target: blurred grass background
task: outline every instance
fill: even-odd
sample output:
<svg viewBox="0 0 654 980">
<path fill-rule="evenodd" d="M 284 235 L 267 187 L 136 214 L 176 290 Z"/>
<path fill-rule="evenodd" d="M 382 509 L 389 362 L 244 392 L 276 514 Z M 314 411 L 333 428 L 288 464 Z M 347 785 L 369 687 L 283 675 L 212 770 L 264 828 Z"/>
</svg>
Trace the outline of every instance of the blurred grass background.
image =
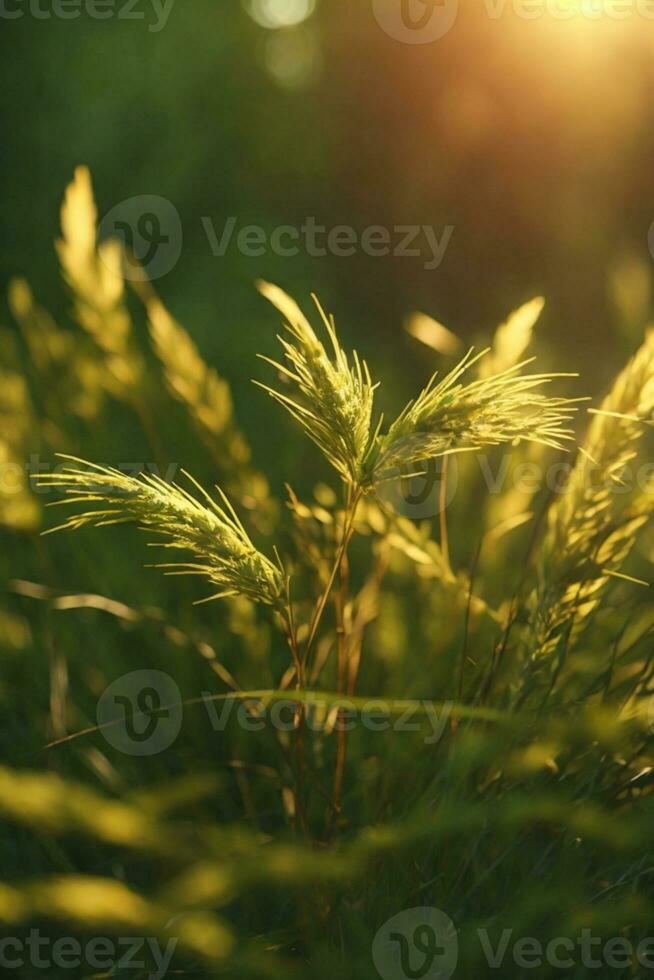
<svg viewBox="0 0 654 980">
<path fill-rule="evenodd" d="M 394 413 L 443 361 L 401 330 L 405 315 L 418 308 L 439 319 L 468 343 L 487 339 L 508 312 L 539 293 L 548 300 L 535 344 L 544 365 L 581 373 L 575 393 L 600 392 L 640 342 L 651 312 L 648 231 L 654 215 L 651 175 L 654 152 L 654 38 L 650 23 L 527 22 L 508 14 L 497 23 L 471 4 L 460 10 L 455 29 L 435 44 L 409 46 L 384 34 L 369 5 L 283 0 L 222 3 L 178 0 L 163 31 L 148 32 L 148 21 L 38 20 L 29 16 L 2 24 L 0 69 L 3 209 L 0 221 L 3 345 L 17 335 L 5 298 L 10 277 L 27 275 L 37 296 L 62 323 L 70 323 L 70 305 L 51 244 L 58 237 L 61 196 L 78 163 L 90 166 L 100 216 L 132 195 L 156 194 L 171 200 L 181 216 L 185 241 L 178 264 L 155 284 L 164 301 L 233 390 L 237 417 L 274 492 L 281 496 L 285 480 L 307 495 L 329 470 L 248 380 L 258 373 L 255 352 L 273 352 L 276 319 L 252 287 L 258 277 L 278 282 L 304 303 L 311 289 L 336 316 L 341 340 L 364 353 L 381 385 L 380 406 Z M 97 697 L 112 678 L 146 665 L 168 671 L 188 698 L 217 682 L 186 636 L 210 643 L 245 688 L 275 687 L 287 661 L 284 645 L 242 605 L 193 608 L 194 584 L 141 571 L 131 529 L 46 540 L 16 529 L 3 532 L 2 574 L 70 592 L 98 592 L 154 612 L 153 619 L 132 621 L 90 609 L 65 611 L 11 591 L 3 611 L 2 727 L 4 763 L 54 770 L 119 795 L 195 773 L 219 774 L 207 800 L 190 803 L 185 817 L 280 831 L 278 785 L 233 777 L 234 759 L 274 769 L 278 760 L 269 740 L 234 730 L 228 740 L 209 730 L 203 710 L 188 713 L 176 749 L 146 762 L 125 760 L 101 742 L 43 755 L 45 739 L 94 721 Z M 362 686 L 405 696 L 450 695 L 466 606 L 436 595 L 433 580 L 415 585 L 401 568 L 386 595 Z M 445 791 L 465 795 L 471 772 L 511 747 L 468 734 L 452 759 L 426 753 L 409 740 L 355 741 L 347 800 L 358 828 L 382 818 L 414 819 L 413 806 Z M 229 217 L 270 229 L 314 217 L 324 226 L 453 225 L 452 241 L 438 270 L 424 270 L 424 258 L 244 256 L 233 245 L 223 258 L 212 255 L 201 218 L 210 217 L 218 232 Z M 164 860 L 140 866 L 78 839 L 64 847 L 46 832 L 34 837 L 13 827 L 0 852 L 7 877 L 78 870 L 127 878 L 146 888 L 165 879 Z M 426 881 L 441 856 L 441 835 L 413 853 L 375 866 L 368 891 L 350 895 L 346 924 L 356 956 L 352 975 L 367 976 L 370 926 L 416 898 L 415 867 Z M 441 877 L 423 900 L 447 902 L 448 881 L 474 888 L 465 921 L 496 913 L 517 881 L 528 882 L 551 843 L 536 816 L 537 838 L 478 895 L 485 868 L 511 847 L 511 824 L 501 830 L 486 864 L 468 861 L 466 839 L 451 846 Z M 153 454 L 137 418 L 120 401 L 108 399 L 94 426 L 69 417 L 63 447 L 104 462 L 145 461 Z M 637 825 L 626 862 L 605 867 L 604 843 L 570 870 L 570 849 L 525 913 L 529 929 L 539 922 L 539 903 L 554 909 L 566 884 L 577 905 L 628 869 L 639 872 L 646 833 Z M 302 892 L 235 903 L 230 915 L 245 935 L 280 928 L 280 945 L 297 953 L 292 924 L 301 919 Z M 180 408 L 174 405 L 156 419 L 167 459 L 188 467 L 209 486 L 216 473 L 202 446 L 191 440 Z M 521 569 L 519 553 L 499 550 L 490 563 L 487 593 L 505 599 Z M 452 544 L 456 566 L 469 568 L 478 530 L 461 516 L 470 502 L 463 499 Z M 58 440 L 37 425 L 25 449 L 47 455 Z M 567 750 L 595 752 L 595 729 L 590 725 Z M 298 23 L 273 29 L 262 22 L 277 9 Z M 406 793 L 406 772 L 421 774 L 415 796 Z M 607 928 L 620 928 L 632 912 L 619 909 Z M 324 975 L 342 968 L 324 952 Z M 535 787 L 552 788 L 536 764 Z M 598 670 L 590 659 L 581 670 L 586 681 Z M 597 649 L 609 654 L 602 630 Z M 648 601 L 632 600 L 644 616 Z"/>
<path fill-rule="evenodd" d="M 319 287 L 326 305 L 338 313 L 343 334 L 368 350 L 372 364 L 386 379 L 382 396 L 391 405 L 424 377 L 424 353 L 398 329 L 409 309 L 425 309 L 469 341 L 488 332 L 510 310 L 537 293 L 549 301 L 541 341 L 563 348 L 568 367 L 607 382 L 610 356 L 629 347 L 615 335 L 616 312 L 610 297 L 610 279 L 624 261 L 651 268 L 646 236 L 654 214 L 650 183 L 654 138 L 652 31 L 636 17 L 624 22 L 521 20 L 508 11 L 497 21 L 465 4 L 452 31 L 435 44 L 403 45 L 380 30 L 368 2 L 349 6 L 306 0 L 256 0 L 227 4 L 198 0 L 174 4 L 168 22 L 158 34 L 147 31 L 153 14 L 143 5 L 146 20 L 37 20 L 29 16 L 5 24 L 1 72 L 4 145 L 0 172 L 6 191 L 0 257 L 2 279 L 29 271 L 38 295 L 54 296 L 58 271 L 43 243 L 55 238 L 61 192 L 79 162 L 91 166 L 100 214 L 132 195 L 159 194 L 173 202 L 183 220 L 184 248 L 177 266 L 158 284 L 165 299 L 235 388 L 256 449 L 288 471 L 295 464 L 258 429 L 264 403 L 249 391 L 240 360 L 266 347 L 270 332 L 265 312 L 250 285 L 259 276 L 284 284 L 294 296 Z M 329 227 L 409 224 L 454 225 L 453 237 L 440 269 L 426 271 L 420 258 L 242 256 L 233 245 L 224 258 L 212 256 L 200 218 L 209 215 L 218 230 L 229 216 L 270 229 L 312 216 Z M 267 11 L 301 23 L 274 31 L 262 26 Z"/>
</svg>

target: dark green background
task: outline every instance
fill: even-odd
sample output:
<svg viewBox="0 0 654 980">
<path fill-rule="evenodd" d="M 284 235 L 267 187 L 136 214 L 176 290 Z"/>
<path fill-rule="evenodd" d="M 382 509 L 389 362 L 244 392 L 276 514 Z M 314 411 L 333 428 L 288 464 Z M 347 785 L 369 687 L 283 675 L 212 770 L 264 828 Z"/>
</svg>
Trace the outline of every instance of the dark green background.
<svg viewBox="0 0 654 980">
<path fill-rule="evenodd" d="M 183 220 L 184 248 L 175 269 L 156 283 L 166 303 L 197 339 L 205 356 L 234 384 L 240 420 L 270 467 L 280 457 L 288 475 L 299 479 L 302 461 L 290 457 L 271 435 L 266 398 L 249 386 L 256 351 L 273 352 L 276 321 L 251 285 L 259 275 L 277 281 L 302 300 L 314 289 L 334 313 L 345 341 L 355 343 L 383 381 L 381 405 L 392 411 L 434 367 L 437 359 L 401 332 L 402 317 L 414 308 L 424 309 L 470 341 L 487 337 L 504 315 L 537 292 L 549 299 L 538 346 L 550 361 L 584 374 L 586 390 L 595 392 L 636 344 L 645 313 L 639 300 L 627 334 L 610 298 L 610 278 L 628 257 L 647 276 L 652 262 L 646 238 L 654 210 L 651 180 L 654 134 L 651 93 L 654 33 L 651 22 L 601 25 L 488 19 L 480 6 L 464 5 L 452 32 L 435 44 L 407 46 L 386 36 L 375 20 L 371 3 L 319 2 L 299 37 L 317 55 L 313 73 L 302 85 L 284 86 L 266 68 L 267 46 L 286 42 L 257 24 L 239 2 L 178 0 L 163 31 L 149 32 L 149 5 L 141 1 L 146 20 L 36 19 L 29 14 L 0 23 L 3 48 L 0 69 L 3 144 L 0 279 L 4 287 L 12 274 L 28 275 L 40 299 L 63 318 L 67 309 L 51 244 L 57 233 L 59 201 L 77 163 L 89 164 L 101 215 L 126 197 L 159 194 L 173 202 Z M 281 223 L 300 225 L 309 214 L 325 225 L 348 224 L 360 232 L 368 225 L 427 224 L 455 227 L 442 267 L 428 272 L 419 258 L 242 256 L 233 245 L 223 259 L 212 256 L 200 218 L 208 215 L 219 230 L 230 215 L 270 230 Z"/>
</svg>

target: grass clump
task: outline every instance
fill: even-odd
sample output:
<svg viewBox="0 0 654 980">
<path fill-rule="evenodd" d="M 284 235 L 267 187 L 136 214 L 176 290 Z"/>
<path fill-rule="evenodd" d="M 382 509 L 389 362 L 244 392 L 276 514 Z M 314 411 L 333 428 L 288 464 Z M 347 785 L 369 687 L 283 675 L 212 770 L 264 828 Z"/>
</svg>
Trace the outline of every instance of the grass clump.
<svg viewBox="0 0 654 980">
<path fill-rule="evenodd" d="M 459 976 L 489 975 L 477 929 L 486 928 L 496 948 L 505 929 L 546 942 L 587 928 L 637 944 L 651 930 L 654 908 L 652 875 L 654 624 L 650 600 L 652 479 L 633 482 L 633 469 L 644 464 L 654 408 L 654 333 L 619 374 L 583 436 L 578 400 L 556 390 L 569 374 L 529 373 L 528 349 L 544 302 L 527 302 L 500 327 L 491 348 L 447 363 L 387 426 L 377 409 L 377 384 L 358 355 L 344 350 L 332 320 L 318 307 L 327 342 L 286 292 L 261 282 L 258 289 L 285 318 L 279 381 L 264 390 L 286 409 L 339 476 L 332 487 L 299 455 L 294 477 L 285 510 L 270 489 L 288 473 L 263 474 L 235 415 L 230 385 L 148 285 L 138 282 L 132 311 L 118 244 L 95 243 L 95 210 L 88 175 L 80 170 L 67 196 L 60 259 L 73 302 L 72 323 L 55 323 L 21 280 L 12 285 L 10 306 L 20 326 L 19 351 L 1 348 L 0 459 L 17 464 L 32 451 L 63 460 L 36 481 L 17 476 L 17 491 L 0 505 L 9 592 L 0 611 L 1 691 L 8 760 L 0 769 L 1 854 L 6 881 L 0 888 L 0 920 L 14 929 L 45 919 L 66 936 L 89 925 L 113 936 L 130 918 L 164 941 L 176 937 L 175 971 L 205 977 L 372 976 L 372 939 L 386 921 L 405 910 L 431 906 L 446 911 L 459 931 Z M 183 724 L 174 742 L 158 753 L 133 757 L 117 748 L 97 709 L 107 690 L 136 671 L 163 672 L 179 687 L 179 700 L 136 702 L 135 730 L 183 709 Z M 163 571 L 209 583 L 214 603 L 191 609 L 195 586 L 130 571 L 138 540 L 130 528 L 83 548 L 81 535 L 40 537 L 44 494 L 56 491 L 69 514 L 58 530 L 134 524 L 173 555 Z M 484 485 L 481 476 L 563 465 L 568 475 L 558 486 Z M 132 455 L 168 462 L 180 456 L 199 478 L 164 479 L 159 469 L 84 462 L 125 456 L 124 432 Z M 409 331 L 447 359 L 459 349 L 458 340 L 425 315 Z M 524 972 L 506 957 L 500 975 L 519 979 Z M 201 489 L 220 482 L 217 499 Z"/>
</svg>

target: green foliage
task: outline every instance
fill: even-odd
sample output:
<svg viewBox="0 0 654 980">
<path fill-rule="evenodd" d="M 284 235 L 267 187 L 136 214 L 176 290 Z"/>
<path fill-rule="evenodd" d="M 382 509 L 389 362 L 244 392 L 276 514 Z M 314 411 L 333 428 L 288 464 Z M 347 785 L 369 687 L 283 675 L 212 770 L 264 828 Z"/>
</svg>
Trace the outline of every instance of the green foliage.
<svg viewBox="0 0 654 980">
<path fill-rule="evenodd" d="M 527 303 L 502 325 L 486 358 L 471 353 L 424 388 L 387 429 L 373 418 L 374 385 L 363 361 L 344 352 L 331 319 L 322 314 L 329 353 L 296 303 L 274 285 L 259 287 L 286 320 L 279 390 L 268 388 L 341 477 L 333 488 L 316 478 L 306 500 L 290 487 L 284 514 L 235 415 L 230 385 L 150 289 L 139 283 L 133 309 L 116 244 L 95 244 L 95 210 L 88 173 L 80 170 L 67 194 L 59 255 L 73 307 L 71 323 L 55 323 L 22 280 L 13 282 L 9 304 L 21 330 L 0 363 L 0 456 L 23 474 L 0 497 L 6 594 L 0 610 L 0 693 L 6 736 L 0 788 L 4 882 L 0 889 L 0 919 L 10 933 L 45 921 L 56 935 L 143 933 L 180 941 L 174 968 L 197 976 L 372 978 L 371 939 L 387 918 L 405 909 L 432 905 L 446 910 L 459 928 L 461 977 L 488 975 L 474 930 L 511 928 L 517 936 L 575 936 L 586 926 L 636 942 L 651 928 L 652 692 L 650 553 L 651 480 L 630 483 L 629 470 L 643 461 L 654 405 L 654 335 L 649 334 L 593 416 L 579 452 L 564 456 L 577 399 L 543 394 L 542 386 L 567 375 L 521 373 L 542 301 Z M 151 758 L 131 758 L 116 749 L 96 715 L 98 700 L 115 678 L 137 669 L 163 670 L 176 679 L 184 709 L 183 729 L 173 745 Z M 94 528 L 131 523 L 145 530 L 155 544 L 187 553 L 164 568 L 212 582 L 225 602 L 194 607 L 194 588 L 138 572 L 142 536 L 127 526 L 96 534 Z M 458 473 L 446 469 L 432 514 L 415 520 L 392 509 L 388 481 L 401 489 L 435 456 L 459 461 Z M 508 474 L 570 458 L 570 474 L 552 500 L 542 486 L 483 488 L 478 462 L 496 474 L 509 451 Z M 38 537 L 44 502 L 73 507 L 62 526 L 79 533 Z M 181 457 L 198 475 L 188 490 L 144 460 L 165 464 Z M 53 467 L 30 482 L 26 461 L 34 451 Z M 218 502 L 201 489 L 217 480 L 226 490 Z M 124 472 L 125 457 L 143 459 L 137 472 Z M 512 961 L 501 976 L 522 976 Z M 210 708 L 226 721 L 217 732 Z"/>
</svg>

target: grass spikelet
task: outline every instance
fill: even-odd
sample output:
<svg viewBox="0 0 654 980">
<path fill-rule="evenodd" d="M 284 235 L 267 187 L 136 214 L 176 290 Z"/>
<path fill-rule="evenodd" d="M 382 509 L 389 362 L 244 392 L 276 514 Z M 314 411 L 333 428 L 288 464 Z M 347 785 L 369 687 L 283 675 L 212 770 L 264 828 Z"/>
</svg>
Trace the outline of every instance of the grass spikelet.
<svg viewBox="0 0 654 980">
<path fill-rule="evenodd" d="M 250 445 L 236 421 L 230 387 L 215 369 L 205 362 L 191 336 L 171 315 L 149 284 L 139 283 L 136 290 L 146 308 L 152 346 L 162 366 L 167 388 L 171 395 L 184 406 L 196 430 L 210 453 L 222 481 L 231 495 L 248 510 L 259 529 L 268 532 L 276 520 L 277 507 L 272 498 L 266 477 L 252 466 Z"/>
<path fill-rule="evenodd" d="M 9 305 L 12 313 L 21 330 L 34 370 L 38 377 L 43 403 L 52 415 L 64 412 L 71 413 L 88 420 L 96 418 L 105 397 L 104 384 L 106 374 L 101 354 L 91 342 L 81 343 L 79 337 L 69 331 L 62 330 L 47 311 L 37 303 L 27 282 L 17 277 L 9 283 Z"/>
<path fill-rule="evenodd" d="M 534 328 L 545 306 L 545 300 L 541 297 L 536 297 L 522 306 L 511 314 L 506 321 L 499 326 L 494 337 L 491 351 L 489 356 L 480 361 L 479 370 L 479 377 L 486 378 L 498 374 L 517 364 L 523 356 L 531 341 Z"/>
<path fill-rule="evenodd" d="M 537 640 L 534 655 L 552 652 L 566 628 L 578 630 L 597 605 L 609 577 L 617 572 L 632 548 L 637 531 L 643 526 L 652 510 L 653 495 L 646 489 L 630 494 L 623 478 L 625 469 L 634 457 L 637 444 L 654 412 L 654 334 L 652 330 L 636 354 L 618 376 L 599 410 L 593 415 L 586 441 L 576 461 L 565 491 L 553 504 L 548 515 L 548 528 L 541 553 L 536 614 Z"/>
<path fill-rule="evenodd" d="M 150 333 L 154 349 L 163 366 L 167 385 L 172 395 L 185 405 L 200 432 L 209 437 L 213 445 L 219 444 L 221 457 L 235 467 L 250 462 L 250 452 L 244 438 L 233 424 L 233 407 L 229 385 L 202 358 L 194 342 L 184 328 L 172 317 L 158 298 L 153 293 L 148 300 L 147 305 Z"/>
<path fill-rule="evenodd" d="M 296 386 L 302 399 L 298 401 L 266 385 L 255 382 L 288 410 L 346 482 L 356 485 L 360 482 L 363 462 L 369 447 L 374 389 L 367 366 L 354 351 L 352 367 L 338 340 L 333 321 L 327 318 L 318 301 L 314 298 L 330 340 L 332 351 L 331 358 L 296 303 L 279 288 L 268 283 L 259 282 L 258 289 L 286 318 L 285 326 L 293 342 L 280 337 L 287 365 L 264 358 Z"/>
<path fill-rule="evenodd" d="M 89 171 L 86 167 L 77 167 L 72 183 L 67 188 L 61 211 L 62 238 L 56 244 L 63 274 L 74 295 L 76 319 L 106 355 L 108 367 L 115 380 L 117 390 L 135 388 L 142 377 L 144 369 L 140 354 L 134 347 L 130 314 L 125 303 L 123 271 L 123 252 L 121 244 L 116 240 L 110 239 L 96 247 L 97 229 L 97 214 Z"/>
<path fill-rule="evenodd" d="M 459 354 L 463 345 L 459 337 L 438 321 L 424 313 L 416 311 L 409 315 L 404 322 L 404 328 L 409 335 L 437 353 L 446 356 Z"/>
<path fill-rule="evenodd" d="M 572 418 L 575 409 L 574 400 L 548 397 L 536 390 L 556 378 L 570 376 L 551 374 L 521 375 L 520 371 L 529 361 L 517 364 L 498 374 L 464 384 L 461 379 L 488 351 L 476 353 L 471 349 L 457 366 L 437 384 L 435 375 L 416 399 L 408 404 L 370 455 L 370 462 L 374 467 L 374 479 L 383 478 L 385 472 L 407 464 L 418 463 L 427 459 L 465 450 L 473 450 L 502 443 L 535 442 L 559 449 L 565 441 L 572 438 L 572 431 L 564 424 Z"/>
<path fill-rule="evenodd" d="M 188 551 L 198 561 L 191 563 L 178 562 L 157 566 L 166 568 L 170 574 L 194 574 L 206 578 L 221 589 L 213 598 L 240 594 L 254 601 L 278 607 L 283 591 L 283 577 L 279 569 L 254 547 L 232 507 L 221 491 L 222 505 L 217 504 L 187 473 L 186 478 L 203 498 L 202 502 L 183 488 L 166 482 L 155 475 L 142 473 L 137 477 L 128 476 L 115 469 L 64 456 L 69 462 L 61 472 L 41 475 L 41 482 L 64 491 L 68 495 L 59 503 L 100 505 L 68 517 L 64 524 L 51 530 L 78 529 L 88 525 L 98 527 L 132 522 L 161 536 L 160 546 Z M 85 469 L 70 464 L 83 464 Z"/>
<path fill-rule="evenodd" d="M 24 531 L 33 530 L 40 524 L 40 508 L 36 498 L 31 494 L 25 464 L 25 459 L 34 435 L 37 421 L 26 380 L 20 373 L 11 367 L 0 364 L 0 525 Z M 7 361 L 12 360 L 10 353 L 11 336 L 0 329 L 0 347 Z"/>
</svg>

